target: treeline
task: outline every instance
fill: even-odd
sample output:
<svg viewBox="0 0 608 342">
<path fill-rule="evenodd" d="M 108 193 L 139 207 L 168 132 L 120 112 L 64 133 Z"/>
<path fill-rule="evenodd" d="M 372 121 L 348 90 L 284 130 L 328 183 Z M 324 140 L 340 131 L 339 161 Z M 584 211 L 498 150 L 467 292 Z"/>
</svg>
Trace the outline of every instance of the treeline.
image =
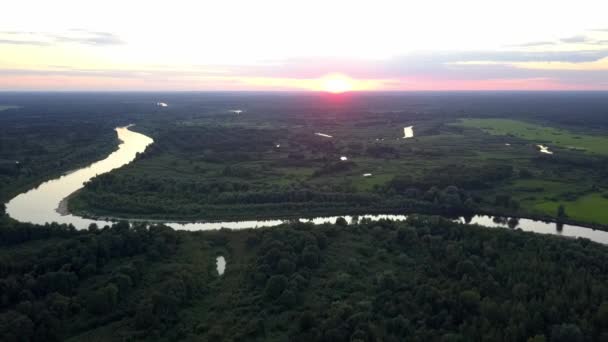
<svg viewBox="0 0 608 342">
<path fill-rule="evenodd" d="M 317 215 L 333 215 L 337 213 L 347 213 L 355 211 L 363 213 L 369 211 L 386 213 L 387 210 L 398 210 L 405 207 L 398 203 L 394 205 L 383 202 L 375 202 L 376 196 L 372 194 L 363 194 L 321 193 L 312 197 L 323 198 L 327 201 L 319 201 L 307 200 L 305 191 L 301 191 L 291 195 L 287 193 L 249 193 L 240 195 L 236 193 L 228 193 L 219 195 L 217 200 L 225 200 L 225 204 L 218 203 L 202 204 L 148 196 L 127 197 L 109 193 L 99 194 L 91 193 L 83 194 L 81 198 L 96 204 L 93 212 L 99 215 L 127 215 L 161 219 L 174 218 L 179 220 L 212 218 L 219 219 L 244 219 L 261 218 L 265 219 L 283 216 L 292 216 L 299 214 L 304 216 Z M 87 214 L 87 206 L 79 207 L 80 203 L 75 201 L 70 205 Z M 233 203 L 237 197 L 248 197 L 248 202 Z M 281 199 L 306 200 L 299 202 L 282 202 Z M 261 199 L 270 200 L 258 203 L 251 201 Z M 331 201 L 332 197 L 341 201 Z"/>
<path fill-rule="evenodd" d="M 398 177 L 388 184 L 390 185 L 386 189 L 378 188 L 379 192 L 387 191 L 398 194 L 396 197 L 427 204 L 420 212 L 433 213 L 440 213 L 458 215 L 474 213 L 478 207 L 481 199 L 473 195 L 469 192 L 452 185 L 441 188 L 433 186 L 424 191 L 412 186 L 402 186 L 404 185 Z"/>
<path fill-rule="evenodd" d="M 347 188 L 326 188 L 322 190 L 304 187 L 282 187 L 274 186 L 267 189 L 254 189 L 251 184 L 239 180 L 222 182 L 212 181 L 172 180 L 143 177 L 134 178 L 121 175 L 107 174 L 95 178 L 87 184 L 86 190 L 70 201 L 70 208 L 78 212 L 102 215 L 127 215 L 154 218 L 241 218 L 270 217 L 299 215 L 304 216 L 343 213 L 358 213 L 362 214 L 393 211 L 458 215 L 473 214 L 482 204 L 482 200 L 471 192 L 453 185 L 443 187 L 433 186 L 421 189 L 418 182 L 409 177 L 396 177 L 386 186 L 377 187 L 374 192 L 360 192 Z M 510 198 L 504 199 L 498 195 L 495 205 L 511 208 L 517 208 L 517 203 Z"/>
<path fill-rule="evenodd" d="M 184 126 L 170 126 L 170 129 L 162 129 L 155 139 L 155 143 L 145 152 L 142 157 L 151 156 L 163 152 L 168 152 L 188 156 L 198 157 L 213 162 L 222 162 L 241 158 L 247 160 L 249 154 L 265 152 L 273 148 L 280 135 L 280 130 L 272 129 L 266 129 L 246 128 L 237 126 L 203 125 L 194 127 Z"/>
<path fill-rule="evenodd" d="M 65 238 L 74 236 L 78 233 L 74 226 L 70 225 L 62 225 L 55 223 L 48 223 L 42 226 L 29 223 L 24 223 L 10 220 L 4 216 L 4 209 L 5 208 L 0 208 L 0 246 L 9 246 L 33 240 L 47 239 L 52 238 Z M 0 205 L 2 207 L 5 205 Z"/>
<path fill-rule="evenodd" d="M 546 170 L 550 170 L 554 173 L 560 175 L 566 175 L 570 173 L 574 170 L 579 170 L 584 172 L 590 179 L 594 179 L 597 184 L 601 184 L 604 186 L 608 186 L 606 179 L 608 179 L 608 157 L 579 153 L 574 153 L 566 151 L 559 151 L 561 152 L 553 155 L 542 155 L 535 158 L 533 162 L 539 169 Z"/>
<path fill-rule="evenodd" d="M 127 215 L 151 218 L 175 218 L 180 219 L 223 218 L 227 219 L 246 218 L 265 218 L 283 216 L 335 215 L 337 213 L 357 213 L 361 214 L 394 212 L 407 213 L 430 213 L 450 215 L 462 215 L 473 214 L 480 206 L 482 200 L 469 192 L 454 186 L 440 188 L 433 186 L 423 191 L 418 188 L 409 187 L 402 191 L 379 188 L 375 192 L 333 191 L 326 192 L 310 189 L 279 188 L 275 190 L 248 190 L 247 186 L 224 184 L 221 192 L 215 187 L 210 191 L 199 191 L 200 187 L 194 184 L 190 187 L 178 186 L 182 191 L 167 190 L 166 183 L 163 187 L 166 191 L 157 191 L 150 193 L 132 188 L 134 184 L 125 184 L 124 189 L 116 185 L 104 186 L 102 191 L 96 191 L 98 185 L 92 185 L 89 191 L 84 192 L 70 201 L 70 207 L 78 212 L 89 213 L 89 210 L 98 215 Z M 162 193 L 163 197 L 158 197 L 156 193 Z M 96 179 L 106 178 L 102 176 Z"/>
<path fill-rule="evenodd" d="M 487 164 L 476 166 L 469 166 L 462 164 L 455 164 L 435 168 L 422 176 L 415 178 L 409 175 L 397 175 L 387 186 L 396 191 L 405 191 L 409 188 L 429 188 L 433 186 L 446 187 L 451 185 L 470 190 L 476 190 L 494 187 L 496 183 L 510 179 L 514 174 L 514 169 L 511 165 L 499 164 Z"/>
</svg>

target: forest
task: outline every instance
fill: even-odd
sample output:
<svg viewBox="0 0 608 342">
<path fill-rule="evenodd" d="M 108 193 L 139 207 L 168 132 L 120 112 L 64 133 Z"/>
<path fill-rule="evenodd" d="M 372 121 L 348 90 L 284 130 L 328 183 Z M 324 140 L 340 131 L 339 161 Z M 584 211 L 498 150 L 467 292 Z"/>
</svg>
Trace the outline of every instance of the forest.
<svg viewBox="0 0 608 342">
<path fill-rule="evenodd" d="M 110 341 L 115 340 L 316 341 L 605 341 L 608 337 L 608 258 L 605 247 L 583 239 L 574 240 L 509 230 L 496 230 L 459 224 L 433 216 L 415 216 L 404 222 L 362 220 L 349 225 L 343 220 L 319 226 L 301 223 L 290 223 L 274 228 L 188 232 L 157 226 L 118 224 L 79 231 L 67 226 L 18 224 L 4 218 L 0 221 L 0 335 L 3 341 Z M 219 254 L 227 259 L 226 272 L 220 276 L 215 269 L 215 258 Z"/>
<path fill-rule="evenodd" d="M 0 125 L 2 129 L 0 136 L 0 202 L 6 201 L 13 195 L 49 178 L 58 176 L 74 168 L 85 166 L 103 157 L 113 151 L 118 141 L 113 130 L 113 122 L 108 122 L 100 125 L 96 120 L 82 120 L 81 116 L 74 117 L 62 114 L 51 120 L 40 120 L 39 116 L 26 114 L 15 117 L 9 116 L 11 111 L 21 111 L 17 109 L 11 109 L 0 112 Z"/>
</svg>

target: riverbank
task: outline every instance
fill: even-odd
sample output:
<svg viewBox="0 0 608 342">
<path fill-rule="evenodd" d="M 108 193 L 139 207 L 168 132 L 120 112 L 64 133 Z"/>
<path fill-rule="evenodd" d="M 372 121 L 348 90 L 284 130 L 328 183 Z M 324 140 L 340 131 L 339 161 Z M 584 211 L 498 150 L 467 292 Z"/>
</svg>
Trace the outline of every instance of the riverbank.
<svg viewBox="0 0 608 342">
<path fill-rule="evenodd" d="M 585 238 L 603 244 L 608 244 L 608 232 L 587 227 L 555 222 L 539 221 L 521 217 L 513 217 L 481 215 L 450 217 L 409 212 L 374 214 L 368 213 L 356 215 L 320 216 L 311 215 L 306 217 L 301 216 L 265 218 L 261 220 L 219 221 L 175 221 L 136 219 L 128 219 L 116 217 L 97 217 L 96 219 L 115 221 L 145 222 L 152 224 L 158 223 L 167 225 L 178 230 L 215 230 L 224 228 L 231 229 L 237 229 L 272 227 L 291 222 L 310 222 L 315 224 L 336 223 L 339 218 L 344 218 L 348 224 L 353 224 L 363 219 L 374 221 L 385 219 L 396 221 L 404 221 L 411 217 L 420 215 L 424 216 L 441 218 L 460 223 L 487 228 L 500 228 L 520 230 L 542 234 L 556 235 L 571 238 Z"/>
<path fill-rule="evenodd" d="M 184 224 L 234 222 L 259 221 L 273 221 L 280 220 L 285 221 L 297 219 L 302 219 L 322 217 L 332 217 L 347 216 L 352 217 L 370 215 L 409 215 L 416 214 L 441 216 L 448 218 L 452 218 L 480 216 L 489 216 L 496 217 L 499 221 L 500 218 L 521 220 L 519 219 L 524 219 L 554 224 L 560 224 L 574 226 L 578 226 L 595 230 L 608 231 L 608 226 L 565 218 L 558 220 L 550 216 L 531 213 L 504 212 L 487 209 L 482 209 L 468 214 L 464 213 L 455 214 L 451 214 L 444 211 L 419 210 L 413 211 L 394 208 L 362 208 L 358 211 L 348 210 L 309 210 L 305 212 L 288 213 L 284 213 L 273 215 L 253 215 L 249 213 L 242 214 L 220 215 L 216 215 L 212 218 L 205 218 L 195 217 L 191 218 L 148 216 L 134 216 L 103 214 L 97 214 L 85 211 L 73 211 L 65 207 L 66 214 L 72 214 L 80 216 L 84 218 L 96 220 L 141 222 L 158 223 L 169 223 Z"/>
<path fill-rule="evenodd" d="M 56 210 L 60 215 L 65 216 L 70 215 L 72 214 L 69 209 L 69 200 L 76 196 L 77 194 L 80 190 L 77 190 L 60 201 Z"/>
</svg>

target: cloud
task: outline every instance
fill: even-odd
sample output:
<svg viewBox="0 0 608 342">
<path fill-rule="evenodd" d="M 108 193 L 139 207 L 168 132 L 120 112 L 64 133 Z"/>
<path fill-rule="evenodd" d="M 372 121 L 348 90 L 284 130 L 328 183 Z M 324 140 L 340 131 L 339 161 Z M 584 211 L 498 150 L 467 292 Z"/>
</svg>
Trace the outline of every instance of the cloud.
<svg viewBox="0 0 608 342">
<path fill-rule="evenodd" d="M 44 46 L 51 45 L 47 42 L 41 41 L 21 40 L 4 39 L 0 39 L 0 45 L 29 45 Z"/>
<path fill-rule="evenodd" d="M 76 69 L 64 68 L 66 69 L 59 68 L 54 69 L 0 69 L 0 76 L 57 76 L 80 77 L 92 77 L 90 76 L 99 77 L 126 78 L 139 77 L 145 75 L 145 72 L 135 71 L 113 70 Z"/>
<path fill-rule="evenodd" d="M 289 70 L 274 74 L 257 70 L 234 69 L 221 76 L 194 68 L 186 70 L 111 70 L 80 69 L 66 67 L 49 70 L 15 69 L 0 69 L 0 88 L 11 89 L 20 84 L 54 84 L 58 87 L 67 87 L 71 89 L 96 89 L 173 89 L 190 90 L 203 89 L 212 90 L 280 89 L 304 87 L 319 76 L 313 73 L 306 75 L 301 72 L 297 74 Z M 484 89 L 493 84 L 496 88 L 525 89 L 532 87 L 548 89 L 548 84 L 555 88 L 570 89 L 607 89 L 608 70 L 554 70 L 522 68 L 507 64 L 430 65 L 425 69 L 405 67 L 397 61 L 384 64 L 350 61 L 350 69 L 332 69 L 343 72 L 356 80 L 369 81 L 375 84 L 383 84 L 383 89 L 460 89 L 466 84 L 469 89 Z M 289 67 L 295 67 L 296 63 L 292 62 Z"/>
<path fill-rule="evenodd" d="M 550 41 L 538 41 L 536 42 L 530 42 L 521 44 L 511 45 L 509 46 L 516 47 L 530 47 L 545 46 L 554 45 L 557 43 Z"/>
<path fill-rule="evenodd" d="M 82 29 L 72 29 L 68 35 L 55 35 L 54 37 L 56 41 L 63 42 L 77 43 L 81 44 L 90 45 L 119 45 L 124 43 L 118 36 L 112 33 L 104 32 L 90 31 Z"/>
<path fill-rule="evenodd" d="M 477 65 L 481 64 L 488 65 L 493 64 L 493 70 L 516 63 L 534 62 L 547 63 L 559 62 L 568 63 L 581 63 L 598 61 L 608 56 L 608 49 L 600 49 L 585 51 L 541 51 L 537 52 L 523 51 L 510 51 L 428 52 L 422 52 L 381 60 L 374 60 L 339 58 L 297 58 L 274 61 L 265 64 L 255 65 L 222 66 L 225 75 L 239 75 L 257 77 L 280 77 L 317 78 L 329 73 L 340 72 L 356 78 L 387 78 L 417 75 L 434 75 L 451 74 L 458 70 L 475 71 L 473 64 Z"/>
<path fill-rule="evenodd" d="M 172 78 L 211 77 L 218 77 L 217 73 L 202 68 L 186 69 L 160 69 L 151 67 L 136 69 L 102 69 L 76 68 L 68 66 L 56 65 L 50 65 L 42 69 L 22 69 L 0 68 L 0 77 L 23 76 L 31 76 L 42 77 L 46 76 L 63 77 L 92 77 L 101 78 L 134 79 L 164 80 Z"/>
<path fill-rule="evenodd" d="M 6 31 L 0 32 L 0 37 L 5 36 L 0 40 L 0 44 L 11 45 L 22 45 L 45 46 L 64 43 L 98 46 L 119 45 L 125 43 L 118 36 L 112 33 L 106 32 L 91 31 L 83 29 L 72 29 L 62 33 L 46 33 L 23 31 Z"/>
<path fill-rule="evenodd" d="M 608 49 L 599 47 L 594 50 L 568 51 L 531 51 L 512 49 L 501 51 L 462 51 L 420 52 L 384 59 L 330 58 L 325 57 L 311 58 L 295 58 L 263 61 L 257 64 L 243 65 L 183 65 L 179 66 L 145 65 L 135 69 L 89 69 L 58 65 L 49 65 L 40 69 L 0 69 L 0 78 L 16 80 L 23 79 L 41 80 L 46 79 L 65 80 L 73 84 L 92 82 L 120 83 L 150 87 L 173 84 L 181 84 L 180 89 L 196 89 L 213 84 L 235 90 L 230 84 L 238 82 L 240 88 L 255 87 L 250 84 L 250 80 L 271 80 L 278 90 L 282 85 L 302 83 L 333 73 L 343 73 L 357 80 L 373 80 L 387 85 L 408 83 L 415 88 L 417 79 L 448 84 L 464 82 L 508 81 L 525 84 L 525 80 L 548 80 L 561 84 L 600 88 L 605 88 L 608 73 L 607 69 L 584 70 L 583 65 L 589 63 L 603 63 L 608 60 Z M 93 34 L 74 30 L 68 42 L 83 44 L 113 44 L 114 35 Z M 550 68 L 533 68 L 526 63 L 532 63 Z M 570 65 L 568 71 L 561 65 Z M 577 71 L 572 65 L 581 65 Z"/>
<path fill-rule="evenodd" d="M 574 63 L 596 61 L 608 56 L 608 49 L 602 50 L 589 50 L 567 51 L 483 51 L 459 53 L 447 53 L 445 58 L 455 62 L 466 61 L 484 61 L 507 62 L 570 62 Z"/>
<path fill-rule="evenodd" d="M 540 74 L 544 76 L 559 73 L 559 65 L 563 63 L 572 64 L 596 62 L 608 57 L 608 49 L 600 49 L 585 51 L 513 51 L 423 52 L 381 60 L 376 60 L 345 58 L 297 58 L 269 61 L 263 64 L 245 65 L 203 65 L 167 67 L 144 65 L 137 69 L 82 69 L 65 66 L 47 66 L 43 69 L 35 70 L 0 69 L 0 75 L 30 74 L 39 76 L 46 75 L 77 77 L 168 79 L 186 79 L 224 77 L 315 79 L 331 73 L 344 73 L 356 79 L 386 79 L 428 76 L 442 78 L 469 79 L 480 79 L 514 77 L 521 77 Z M 541 63 L 555 63 L 556 67 L 551 70 L 537 70 L 531 71 L 521 64 L 530 62 Z"/>
<path fill-rule="evenodd" d="M 589 41 L 589 40 L 586 36 L 582 35 L 577 35 L 573 36 L 564 38 L 561 39 L 561 42 L 568 43 L 584 43 Z"/>
<path fill-rule="evenodd" d="M 587 36 L 583 35 L 573 35 L 575 36 L 565 37 L 561 39 L 557 42 L 553 41 L 537 41 L 524 43 L 520 44 L 508 45 L 510 47 L 534 47 L 551 46 L 573 44 L 599 45 L 605 44 L 606 40 L 601 40 L 593 39 Z M 595 29 L 590 31 L 603 32 L 608 32 L 608 29 Z"/>
</svg>

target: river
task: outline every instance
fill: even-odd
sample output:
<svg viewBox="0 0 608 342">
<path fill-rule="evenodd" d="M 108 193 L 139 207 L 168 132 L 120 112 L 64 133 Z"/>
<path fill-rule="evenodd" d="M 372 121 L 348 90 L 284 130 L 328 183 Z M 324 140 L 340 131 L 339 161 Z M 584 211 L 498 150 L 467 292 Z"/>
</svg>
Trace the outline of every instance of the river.
<svg viewBox="0 0 608 342">
<path fill-rule="evenodd" d="M 129 130 L 129 126 L 115 128 L 120 143 L 117 150 L 113 152 L 104 159 L 70 173 L 65 174 L 58 178 L 43 183 L 39 186 L 17 196 L 6 204 L 6 214 L 19 221 L 40 224 L 52 222 L 71 224 L 80 229 L 88 227 L 92 223 L 96 223 L 101 226 L 112 223 L 107 221 L 92 220 L 73 215 L 65 214 L 66 198 L 83 187 L 85 182 L 98 175 L 109 172 L 133 161 L 138 153 L 142 153 L 153 141 L 151 138 L 139 133 Z"/>
<path fill-rule="evenodd" d="M 115 128 L 120 142 L 117 150 L 107 157 L 88 166 L 44 183 L 37 187 L 18 195 L 6 204 L 6 210 L 7 214 L 18 221 L 42 224 L 49 222 L 72 224 L 78 229 L 86 229 L 91 223 L 95 223 L 100 227 L 111 224 L 112 221 L 88 219 L 67 213 L 66 199 L 78 190 L 82 188 L 87 181 L 98 175 L 109 172 L 133 161 L 138 153 L 142 153 L 149 145 L 153 143 L 153 139 L 142 134 L 129 130 L 129 126 Z M 524 219 L 518 219 L 517 229 L 544 234 L 551 234 L 569 237 L 583 237 L 604 244 L 608 244 L 608 232 L 572 225 L 559 225 L 555 223 Z M 239 229 L 276 226 L 282 224 L 286 220 L 275 219 L 268 220 L 233 221 L 229 222 L 163 222 L 174 229 L 189 230 L 210 230 L 223 228 L 234 229 Z M 483 215 L 476 215 L 466 223 L 477 224 L 488 227 L 509 228 L 507 220 L 496 220 L 492 217 Z M 359 219 L 364 218 L 375 220 L 383 219 L 400 220 L 408 219 L 406 215 L 358 215 Z M 338 217 L 301 218 L 300 221 L 318 224 L 329 222 L 333 223 Z M 353 220 L 352 216 L 343 216 L 350 224 Z M 460 222 L 465 222 L 464 218 L 460 218 Z"/>
</svg>

